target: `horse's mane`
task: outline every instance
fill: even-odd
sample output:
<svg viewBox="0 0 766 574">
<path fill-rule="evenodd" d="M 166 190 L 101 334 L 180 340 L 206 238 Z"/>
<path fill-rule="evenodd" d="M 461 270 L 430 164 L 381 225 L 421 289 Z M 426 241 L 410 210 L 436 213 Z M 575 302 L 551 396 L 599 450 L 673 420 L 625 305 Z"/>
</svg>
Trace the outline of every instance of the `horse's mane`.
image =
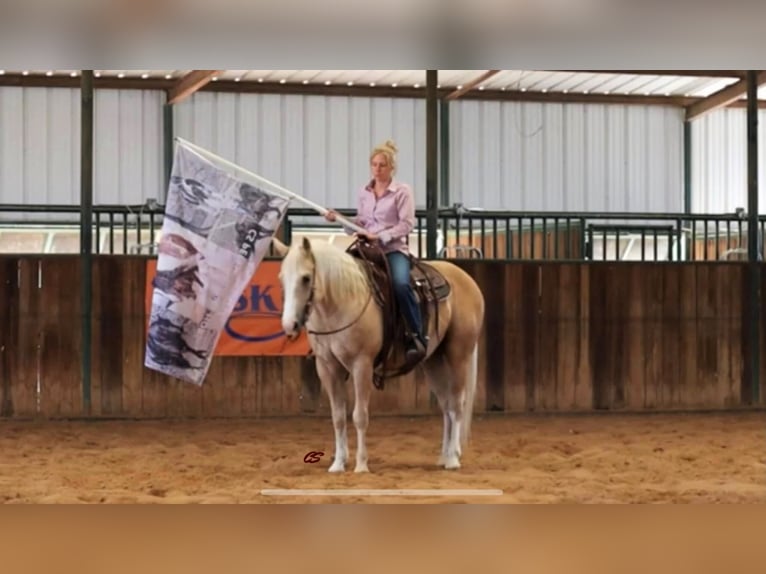
<svg viewBox="0 0 766 574">
<path fill-rule="evenodd" d="M 355 258 L 336 246 L 321 240 L 311 242 L 311 247 L 315 257 L 317 273 L 317 288 L 322 296 L 337 304 L 342 303 L 360 295 L 366 295 L 369 287 L 366 274 Z"/>
</svg>

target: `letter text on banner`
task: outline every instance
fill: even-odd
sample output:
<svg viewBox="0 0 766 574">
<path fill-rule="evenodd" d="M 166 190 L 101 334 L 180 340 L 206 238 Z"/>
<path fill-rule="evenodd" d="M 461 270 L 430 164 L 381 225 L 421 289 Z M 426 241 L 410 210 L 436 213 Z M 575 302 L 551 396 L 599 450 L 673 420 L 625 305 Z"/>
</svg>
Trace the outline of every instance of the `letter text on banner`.
<svg viewBox="0 0 766 574">
<path fill-rule="evenodd" d="M 306 356 L 311 349 L 305 331 L 294 341 L 288 341 L 281 324 L 282 301 L 282 292 L 278 277 L 280 261 L 263 260 L 242 293 L 227 321 L 214 352 L 214 356 Z M 145 306 L 147 317 L 151 312 L 153 289 L 153 282 L 157 267 L 155 259 L 148 259 L 147 264 L 147 274 L 145 294 Z"/>
<path fill-rule="evenodd" d="M 178 140 L 168 193 L 154 277 L 145 358 L 145 367 L 202 386 L 221 335 L 268 250 L 272 239 L 286 214 L 290 199 L 237 170 L 232 171 L 229 164 Z"/>
</svg>

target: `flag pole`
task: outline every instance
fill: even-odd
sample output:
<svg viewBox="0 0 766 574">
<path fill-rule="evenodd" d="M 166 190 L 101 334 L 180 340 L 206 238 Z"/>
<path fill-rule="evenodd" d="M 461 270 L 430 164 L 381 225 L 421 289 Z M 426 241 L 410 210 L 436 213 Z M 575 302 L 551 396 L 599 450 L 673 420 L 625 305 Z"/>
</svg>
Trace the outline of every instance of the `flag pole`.
<svg viewBox="0 0 766 574">
<path fill-rule="evenodd" d="M 273 182 L 223 158 L 180 137 L 176 136 L 175 140 L 194 151 L 199 155 L 211 160 L 225 165 L 230 168 L 242 173 L 272 188 L 285 196 L 298 201 L 314 209 L 322 215 L 328 213 L 328 209 Z M 339 214 L 337 214 L 336 219 L 345 226 L 357 232 L 364 232 L 363 228 L 358 226 Z"/>
</svg>

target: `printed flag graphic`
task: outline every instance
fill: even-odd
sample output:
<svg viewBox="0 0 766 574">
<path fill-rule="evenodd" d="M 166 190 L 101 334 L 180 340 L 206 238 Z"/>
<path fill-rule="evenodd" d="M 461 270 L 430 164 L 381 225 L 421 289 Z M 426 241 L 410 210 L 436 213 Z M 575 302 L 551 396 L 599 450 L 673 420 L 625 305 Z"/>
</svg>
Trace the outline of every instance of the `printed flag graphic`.
<svg viewBox="0 0 766 574">
<path fill-rule="evenodd" d="M 263 182 L 212 154 L 179 139 L 176 145 L 174 162 L 166 205 L 153 288 L 145 358 L 145 367 L 197 385 L 202 385 L 210 366 L 219 337 L 240 296 L 268 251 L 271 240 L 286 214 L 290 199 L 281 194 L 267 189 Z"/>
</svg>

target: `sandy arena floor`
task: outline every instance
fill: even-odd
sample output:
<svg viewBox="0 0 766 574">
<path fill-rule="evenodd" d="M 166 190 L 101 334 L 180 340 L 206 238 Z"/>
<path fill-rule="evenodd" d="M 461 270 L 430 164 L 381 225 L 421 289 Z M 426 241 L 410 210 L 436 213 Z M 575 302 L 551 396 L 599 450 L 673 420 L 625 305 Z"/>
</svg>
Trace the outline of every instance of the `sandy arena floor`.
<svg viewBox="0 0 766 574">
<path fill-rule="evenodd" d="M 763 412 L 716 415 L 493 416 L 476 418 L 473 439 L 460 471 L 445 471 L 435 466 L 441 434 L 441 418 L 372 417 L 369 444 L 371 475 L 354 475 L 352 462 L 344 476 L 326 473 L 332 457 L 333 435 L 331 421 L 323 418 L 195 421 L 15 422 L 0 422 L 0 503 L 287 503 L 292 502 L 565 503 L 766 502 L 766 416 Z M 416 488 L 503 489 L 501 497 L 278 497 L 261 495 L 259 490 L 288 488 Z M 313 465 L 303 462 L 308 451 L 323 451 L 326 455 Z M 350 445 L 353 458 L 356 435 L 349 420 Z"/>
</svg>

